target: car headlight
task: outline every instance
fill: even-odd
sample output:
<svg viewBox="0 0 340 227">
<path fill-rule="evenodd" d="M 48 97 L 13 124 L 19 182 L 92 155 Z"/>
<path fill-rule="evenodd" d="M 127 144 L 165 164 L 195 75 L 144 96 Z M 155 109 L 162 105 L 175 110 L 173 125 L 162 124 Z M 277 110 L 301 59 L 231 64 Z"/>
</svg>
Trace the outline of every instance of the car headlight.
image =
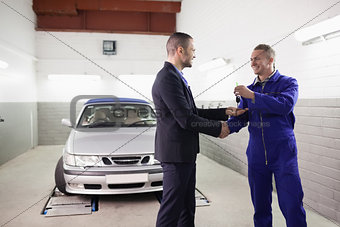
<svg viewBox="0 0 340 227">
<path fill-rule="evenodd" d="M 83 167 L 102 166 L 101 163 L 101 159 L 97 156 L 76 155 L 72 155 L 66 152 L 65 151 L 63 159 L 64 157 L 64 160 L 65 164 L 71 166 Z"/>
<path fill-rule="evenodd" d="M 64 150 L 63 156 L 63 160 L 66 165 L 72 166 L 76 166 L 75 163 L 75 159 L 74 155 L 72 155 L 70 154 L 65 151 Z"/>
</svg>

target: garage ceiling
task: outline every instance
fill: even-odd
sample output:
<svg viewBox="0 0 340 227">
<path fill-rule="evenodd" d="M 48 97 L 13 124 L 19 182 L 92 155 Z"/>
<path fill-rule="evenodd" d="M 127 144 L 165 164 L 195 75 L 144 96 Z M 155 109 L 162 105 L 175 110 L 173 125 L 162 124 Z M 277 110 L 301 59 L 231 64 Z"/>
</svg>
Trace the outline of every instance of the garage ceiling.
<svg viewBox="0 0 340 227">
<path fill-rule="evenodd" d="M 169 1 L 137 0 L 49 0 L 33 0 L 33 9 L 37 16 L 37 26 L 36 30 L 61 31 L 96 32 L 109 32 L 122 33 L 145 34 L 161 34 L 168 35 L 176 31 L 176 13 L 180 12 L 181 8 L 181 0 Z"/>
</svg>

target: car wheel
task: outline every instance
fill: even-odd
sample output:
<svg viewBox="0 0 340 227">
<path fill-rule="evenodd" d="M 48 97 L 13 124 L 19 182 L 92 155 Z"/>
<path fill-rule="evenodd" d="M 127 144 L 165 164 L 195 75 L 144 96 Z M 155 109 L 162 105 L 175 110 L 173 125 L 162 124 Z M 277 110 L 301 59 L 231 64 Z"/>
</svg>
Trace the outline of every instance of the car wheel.
<svg viewBox="0 0 340 227">
<path fill-rule="evenodd" d="M 70 194 L 66 192 L 66 184 L 64 176 L 63 163 L 63 157 L 61 157 L 58 162 L 55 169 L 55 180 L 56 186 L 60 192 L 64 193 L 65 194 Z"/>
</svg>

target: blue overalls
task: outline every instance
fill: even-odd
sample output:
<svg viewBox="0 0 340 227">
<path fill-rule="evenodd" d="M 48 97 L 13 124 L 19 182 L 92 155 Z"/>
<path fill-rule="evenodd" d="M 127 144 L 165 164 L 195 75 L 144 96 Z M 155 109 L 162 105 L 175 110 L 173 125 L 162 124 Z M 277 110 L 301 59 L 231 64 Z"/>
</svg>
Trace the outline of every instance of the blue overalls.
<svg viewBox="0 0 340 227">
<path fill-rule="evenodd" d="M 255 211 L 254 216 L 254 221 L 255 227 L 272 227 L 272 214 L 271 210 L 272 194 L 272 175 L 274 174 L 279 204 L 281 210 L 286 220 L 287 227 L 306 227 L 306 216 L 302 201 L 303 197 L 303 192 L 298 170 L 297 153 L 297 148 L 293 128 L 294 130 L 295 117 L 293 113 L 293 109 L 298 97 L 298 86 L 297 81 L 293 78 L 281 75 L 277 70 L 266 83 L 257 82 L 247 87 L 255 93 L 255 100 L 242 98 L 239 107 L 242 108 L 250 108 L 247 113 L 238 117 L 229 118 L 228 125 L 231 133 L 238 131 L 249 123 L 248 130 L 250 136 L 247 149 L 248 167 L 248 179 L 251 191 L 251 196 Z"/>
</svg>

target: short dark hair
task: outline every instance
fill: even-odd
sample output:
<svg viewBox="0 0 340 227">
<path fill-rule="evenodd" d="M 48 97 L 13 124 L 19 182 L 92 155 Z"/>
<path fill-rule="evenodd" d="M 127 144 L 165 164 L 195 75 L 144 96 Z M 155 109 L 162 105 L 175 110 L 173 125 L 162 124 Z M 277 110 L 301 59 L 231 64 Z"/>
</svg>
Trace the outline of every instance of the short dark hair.
<svg viewBox="0 0 340 227">
<path fill-rule="evenodd" d="M 186 50 L 189 44 L 188 40 L 193 39 L 190 35 L 180 32 L 174 32 L 169 38 L 166 45 L 167 52 L 168 56 L 170 55 L 174 55 L 174 54 L 178 47 L 182 47 Z"/>
<path fill-rule="evenodd" d="M 257 45 L 254 49 L 255 50 L 264 50 L 262 51 L 266 52 L 267 57 L 269 58 L 273 58 L 275 62 L 275 52 L 273 48 L 269 45 L 265 44 L 261 44 Z"/>
</svg>

